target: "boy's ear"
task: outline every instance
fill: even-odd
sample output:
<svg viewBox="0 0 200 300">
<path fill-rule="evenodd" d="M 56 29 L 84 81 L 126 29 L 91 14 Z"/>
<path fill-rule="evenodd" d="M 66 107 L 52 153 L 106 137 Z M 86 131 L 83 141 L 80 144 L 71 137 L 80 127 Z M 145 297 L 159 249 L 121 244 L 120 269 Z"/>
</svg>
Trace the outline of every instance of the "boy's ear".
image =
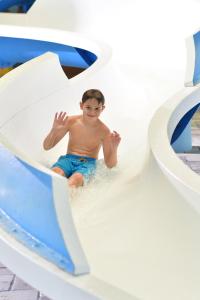
<svg viewBox="0 0 200 300">
<path fill-rule="evenodd" d="M 102 106 L 102 112 L 105 108 L 105 105 Z"/>
<path fill-rule="evenodd" d="M 84 103 L 80 102 L 80 107 L 81 111 L 83 108 L 83 104 Z"/>
</svg>

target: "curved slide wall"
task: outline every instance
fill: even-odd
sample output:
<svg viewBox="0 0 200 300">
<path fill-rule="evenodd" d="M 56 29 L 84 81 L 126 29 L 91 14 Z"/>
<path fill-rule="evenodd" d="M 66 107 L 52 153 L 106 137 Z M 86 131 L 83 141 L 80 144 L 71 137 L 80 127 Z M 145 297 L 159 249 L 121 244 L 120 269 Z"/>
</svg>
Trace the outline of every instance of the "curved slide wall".
<svg viewBox="0 0 200 300">
<path fill-rule="evenodd" d="M 99 75 L 95 73 L 92 67 L 87 70 L 84 78 L 76 78 L 71 82 L 64 76 L 57 58 L 54 54 L 50 53 L 44 55 L 21 66 L 5 76 L 1 82 L 2 86 L 2 92 L 1 96 L 3 109 L 1 113 L 1 139 L 16 155 L 28 163 L 42 171 L 50 173 L 52 177 L 59 177 L 44 167 L 47 163 L 42 148 L 42 141 L 44 136 L 50 128 L 52 118 L 55 112 L 55 105 L 59 110 L 66 108 L 73 110 L 79 103 L 72 100 L 80 99 L 80 88 L 82 91 L 99 81 Z M 66 266 L 66 270 L 76 274 L 87 273 L 89 269 L 82 250 L 79 246 L 77 241 L 73 240 L 75 236 L 75 231 L 73 223 L 70 219 L 71 213 L 66 203 L 68 196 L 66 182 L 63 178 L 57 178 L 58 183 L 53 190 L 54 195 L 53 200 L 56 207 L 56 217 L 64 221 L 58 224 L 62 231 L 62 235 L 67 249 L 72 249 L 72 253 L 77 253 L 78 265 L 74 263 L 77 268 L 75 272 Z M 112 294 L 119 298 L 129 299 L 128 294 L 102 282 L 97 279 L 97 295 Z M 33 238 L 38 244 L 38 235 L 40 235 L 39 224 L 37 229 L 34 223 L 34 214 L 33 212 L 32 222 L 29 216 L 27 220 L 22 220 L 22 227 L 30 231 L 31 225 Z M 109 61 L 105 68 L 105 62 L 109 59 L 105 56 L 94 64 L 101 64 L 103 74 L 100 75 L 103 78 L 102 85 L 109 85 L 109 81 L 104 75 L 110 76 L 110 72 L 113 72 Z M 50 291 L 48 284 L 45 294 L 49 294 L 53 297 L 61 299 L 60 293 L 64 291 L 58 287 L 62 286 L 66 279 L 66 275 L 64 280 L 59 279 L 60 283 L 54 292 Z M 27 129 L 25 134 L 19 135 L 22 118 L 25 120 Z M 39 135 L 35 132 L 35 116 L 37 116 L 37 123 L 41 121 L 41 131 Z M 86 288 L 87 292 L 82 292 L 80 300 L 86 294 L 85 299 L 90 299 L 90 288 Z M 87 279 L 86 287 L 95 284 L 95 277 Z M 49 216 L 48 210 L 44 206 L 43 210 L 44 222 Z M 24 213 L 23 208 L 23 203 L 18 210 L 19 220 Z M 15 217 L 16 211 L 12 212 L 7 202 L 9 217 Z M 32 284 L 38 286 L 41 282 L 41 278 L 34 279 L 37 283 L 32 282 Z M 58 149 L 52 154 L 52 159 L 56 160 Z M 58 269 L 54 276 L 57 278 L 62 271 Z M 29 196 L 22 187 L 22 192 L 25 198 Z M 66 292 L 70 293 L 69 285 L 65 284 Z M 96 46 L 100 58 L 102 49 Z M 73 298 L 78 293 L 77 288 L 72 293 Z M 42 181 L 45 189 L 45 182 L 40 175 L 38 180 Z M 53 217 L 48 220 L 54 228 Z M 61 151 L 65 151 L 64 145 L 59 145 Z M 77 284 L 81 286 L 84 279 L 80 279 Z M 26 87 L 22 90 L 21 88 L 24 83 L 26 77 Z M 34 204 L 36 211 L 40 200 Z M 60 211 L 66 212 L 62 216 L 58 217 Z M 64 270 L 64 268 L 54 260 L 53 262 Z M 44 126 L 44 118 L 48 119 L 46 126 Z M 45 83 L 41 81 L 41 77 L 46 78 Z M 31 143 L 26 142 L 30 139 L 30 133 L 31 131 Z M 40 289 L 44 290 L 44 281 Z M 41 252 L 40 255 L 50 259 Z M 107 49 L 107 55 L 109 58 L 109 49 Z M 13 94 L 15 92 L 15 100 L 13 101 Z M 57 210 L 57 205 L 63 207 Z M 29 177 L 30 179 L 33 172 L 31 171 Z M 54 245 L 59 243 L 53 240 Z M 41 224 L 44 231 L 45 233 L 45 227 Z M 59 201 L 56 205 L 56 197 Z M 61 253 L 62 249 L 56 249 Z M 8 87 L 11 83 L 12 89 Z M 8 105 L 3 105 L 6 101 Z M 42 166 L 37 164 L 42 162 Z M 32 211 L 31 207 L 27 208 L 31 211 Z M 20 240 L 19 236 L 14 236 Z M 46 281 L 48 276 L 44 276 Z M 48 245 L 49 241 L 44 242 Z M 59 189 L 59 180 L 61 181 Z M 70 230 L 71 242 L 69 235 Z M 92 77 L 90 73 L 94 73 Z M 7 86 L 6 90 L 3 86 Z M 48 114 L 46 112 L 48 106 Z M 38 188 L 39 195 L 41 193 Z M 69 213 L 69 217 L 65 214 Z M 49 100 L 52 96 L 52 101 Z M 44 235 L 44 238 L 49 238 Z"/>
<path fill-rule="evenodd" d="M 34 2 L 34 0 L 1 0 L 0 3 L 0 12 L 2 12 L 6 11 L 12 7 L 17 5 L 18 6 L 22 6 L 23 12 L 27 12 L 33 4 Z"/>
<path fill-rule="evenodd" d="M 67 80 L 62 73 L 57 58 L 52 54 L 47 54 L 27 63 L 6 75 L 0 80 L 1 106 L 1 141 L 8 149 L 23 161 L 54 178 L 62 179 L 51 172 L 47 168 L 60 152 L 65 151 L 66 141 L 49 154 L 43 152 L 41 145 L 43 138 L 50 127 L 54 113 L 58 110 L 77 111 L 78 102 L 84 90 L 93 87 L 101 88 L 109 100 L 108 112 L 104 117 L 114 127 L 118 124 L 124 140 L 120 152 L 121 159 L 127 152 L 127 145 L 132 145 L 129 154 L 129 164 L 114 181 L 107 186 L 102 177 L 103 185 L 97 190 L 101 201 L 82 213 L 78 203 L 71 203 L 76 229 L 81 242 L 80 253 L 84 250 L 91 273 L 76 277 L 70 275 L 23 246 L 1 228 L 1 260 L 21 277 L 53 299 L 63 299 L 63 295 L 67 295 L 70 299 L 171 299 L 198 299 L 200 295 L 198 280 L 200 274 L 199 255 L 200 246 L 199 233 L 200 228 L 199 211 L 199 177 L 185 166 L 178 158 L 170 146 L 170 140 L 179 121 L 199 100 L 199 88 L 185 89 L 161 106 L 152 120 L 149 130 L 149 138 L 146 137 L 145 129 L 149 127 L 149 116 L 144 114 L 146 101 L 142 101 L 141 112 L 138 117 L 139 103 L 127 92 L 131 82 L 121 74 L 112 58 L 110 49 L 101 43 L 93 42 L 75 34 L 34 28 L 33 35 L 46 39 L 53 35 L 55 41 L 66 41 L 68 45 L 79 46 L 96 54 L 99 58 L 88 70 L 71 80 Z M 67 236 L 69 227 L 62 228 L 64 220 L 70 223 L 71 230 L 74 230 L 70 207 L 65 206 L 57 216 L 63 238 Z M 61 185 L 65 191 L 60 194 L 61 186 L 57 191 L 60 203 L 64 205 L 69 196 L 63 181 Z M 15 28 L 3 26 L 0 28 L 8 37 Z M 19 27 L 16 35 L 23 37 L 31 33 Z M 66 246 L 70 246 L 73 240 L 66 240 Z M 93 199 L 98 197 L 95 189 Z M 121 105 L 123 96 L 126 105 Z M 40 78 L 47 78 L 48 80 L 41 82 Z M 26 87 L 22 87 L 26 77 Z M 34 124 L 37 115 L 37 126 Z M 89 196 L 86 189 L 85 197 Z M 145 123 L 145 128 L 140 126 Z"/>
<path fill-rule="evenodd" d="M 186 113 L 179 122 L 176 127 L 171 138 L 171 144 L 175 152 L 179 153 L 187 152 L 191 151 L 192 147 L 192 143 L 191 126 L 191 120 L 195 113 L 198 109 L 200 104 L 198 103 L 188 111 Z"/>
<path fill-rule="evenodd" d="M 200 33 L 198 30 L 196 33 L 186 39 L 187 57 L 187 63 L 185 75 L 185 86 L 189 87 L 198 85 L 200 81 L 200 75 L 199 71 L 200 63 Z M 178 152 L 182 152 L 190 150 L 192 146 L 191 139 L 191 129 L 189 123 L 192 117 L 199 107 L 199 104 L 196 104 L 196 106 L 191 108 L 180 121 L 175 130 L 172 136 L 171 143 L 174 149 Z M 182 134 L 182 139 L 181 137 Z"/>
<path fill-rule="evenodd" d="M 187 48 L 187 64 L 185 80 L 185 86 L 194 86 L 199 84 L 200 80 L 200 73 L 199 69 L 200 65 L 200 33 L 198 30 L 196 33 L 191 36 L 187 38 L 186 42 Z"/>
<path fill-rule="evenodd" d="M 60 231 L 60 227 L 70 228 L 74 226 L 65 222 L 64 221 L 63 225 L 57 224 L 57 215 L 60 209 L 64 209 L 52 201 L 58 196 L 53 195 L 60 185 L 63 195 L 59 196 L 59 201 L 64 201 L 63 205 L 67 205 L 67 200 L 65 194 L 67 194 L 66 187 L 66 182 L 61 178 L 52 180 L 51 176 L 45 173 L 22 161 L 3 147 L 1 149 L 1 164 L 4 171 L 4 175 L 1 181 L 1 207 L 3 211 L 7 215 L 7 219 L 11 219 L 12 224 L 7 226 L 8 230 L 11 226 L 16 233 L 16 237 L 29 247 L 39 251 L 44 257 L 48 257 L 63 269 L 75 274 L 84 272 L 88 272 L 88 267 L 83 254 L 77 252 L 77 258 L 79 262 L 83 256 L 83 268 L 76 266 L 70 256 L 70 247 L 80 249 L 78 238 L 72 239 L 76 236 L 75 232 L 71 234 L 72 240 L 72 244 L 66 248 L 66 241 L 63 237 Z M 8 110 L 2 111 L 1 120 L 1 132 L 4 136 L 4 130 L 7 126 L 8 121 L 15 119 L 15 113 L 21 114 L 22 110 L 28 119 L 28 107 L 36 102 L 36 98 L 32 94 L 30 89 L 26 90 L 24 97 L 24 102 L 17 103 L 17 97 L 12 105 L 11 89 L 7 89 L 7 91 L 3 90 L 1 94 L 3 100 L 11 101 L 10 105 L 7 106 Z M 56 88 L 54 84 L 58 84 L 57 88 L 66 84 L 65 80 L 56 80 L 50 66 L 57 64 L 58 70 L 63 77 L 61 68 L 57 61 L 58 59 L 54 57 L 50 65 L 48 58 L 43 60 L 39 67 L 33 63 L 32 74 L 45 73 L 45 77 L 47 81 L 46 86 L 52 81 L 51 90 L 48 87 L 48 93 L 55 93 Z M 17 71 L 21 74 L 15 81 L 15 88 L 19 91 L 24 83 L 24 72 Z M 35 85 L 28 86 L 29 88 L 38 90 L 38 83 L 43 86 L 43 96 L 40 88 L 40 97 L 45 97 L 45 86 L 39 79 Z M 11 151 L 17 146 L 15 142 L 5 134 L 7 142 L 12 141 Z M 15 133 L 18 137 L 20 142 L 19 128 Z M 26 80 L 29 76 L 25 67 Z M 47 219 L 43 216 L 48 210 Z M 40 207 L 40 217 L 37 212 Z M 65 238 L 70 238 L 69 232 Z M 32 143 L 34 143 L 34 139 L 32 134 Z M 30 95 L 25 94 L 29 90 Z M 26 139 L 25 143 L 30 145 Z M 10 167 L 6 171 L 6 166 Z M 11 190 L 9 184 L 13 186 Z M 31 119 L 27 122 L 27 126 L 30 121 Z M 24 148 L 22 152 L 26 152 Z M 65 210 L 69 210 L 66 206 Z"/>
<path fill-rule="evenodd" d="M 25 62 L 46 52 L 50 51 L 57 54 L 59 57 L 61 65 L 66 66 L 70 66 L 82 68 L 84 69 L 91 65 L 96 60 L 96 56 L 89 52 L 82 49 L 77 49 L 64 45 L 56 43 L 40 41 L 39 40 L 23 39 L 8 37 L 0 37 L 0 66 L 1 68 L 13 66 L 16 64 L 21 64 Z M 13 53 L 13 48 L 15 50 Z"/>
</svg>

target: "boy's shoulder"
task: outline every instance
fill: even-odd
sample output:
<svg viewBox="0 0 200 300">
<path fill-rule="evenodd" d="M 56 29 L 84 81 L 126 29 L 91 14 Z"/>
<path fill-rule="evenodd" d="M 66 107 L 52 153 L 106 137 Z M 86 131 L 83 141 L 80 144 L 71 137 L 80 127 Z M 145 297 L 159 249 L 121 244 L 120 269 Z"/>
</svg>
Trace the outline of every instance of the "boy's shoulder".
<svg viewBox="0 0 200 300">
<path fill-rule="evenodd" d="M 73 116 L 68 116 L 67 120 L 68 124 L 72 125 L 73 124 L 80 119 L 81 115 L 71 115 Z"/>
<path fill-rule="evenodd" d="M 74 125 L 75 124 L 77 123 L 80 118 L 80 116 L 78 115 L 70 115 L 72 116 L 67 116 L 66 122 L 65 123 L 65 127 L 67 131 L 70 131 L 71 129 Z"/>
</svg>

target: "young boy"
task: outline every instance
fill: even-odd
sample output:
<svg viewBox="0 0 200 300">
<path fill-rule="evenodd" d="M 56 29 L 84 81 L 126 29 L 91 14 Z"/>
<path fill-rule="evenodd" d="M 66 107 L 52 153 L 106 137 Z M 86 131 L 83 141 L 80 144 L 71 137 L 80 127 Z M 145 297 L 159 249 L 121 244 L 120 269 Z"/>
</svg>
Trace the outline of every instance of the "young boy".
<svg viewBox="0 0 200 300">
<path fill-rule="evenodd" d="M 69 178 L 68 183 L 70 187 L 78 187 L 83 185 L 85 180 L 87 181 L 94 172 L 96 167 L 96 162 L 100 148 L 103 147 L 104 159 L 105 163 L 108 168 L 114 167 L 117 163 L 117 150 L 121 139 L 119 134 L 115 131 L 111 133 L 107 126 L 98 118 L 100 116 L 105 107 L 104 104 L 105 100 L 103 94 L 98 90 L 92 89 L 85 92 L 82 97 L 82 102 L 79 104 L 82 111 L 82 115 L 69 116 L 64 112 L 56 113 L 51 131 L 44 140 L 43 145 L 44 149 L 48 150 L 54 147 L 69 131 L 69 139 L 67 151 L 67 154 L 60 157 L 56 163 L 52 166 L 52 170 L 57 173 L 68 178 Z"/>
</svg>

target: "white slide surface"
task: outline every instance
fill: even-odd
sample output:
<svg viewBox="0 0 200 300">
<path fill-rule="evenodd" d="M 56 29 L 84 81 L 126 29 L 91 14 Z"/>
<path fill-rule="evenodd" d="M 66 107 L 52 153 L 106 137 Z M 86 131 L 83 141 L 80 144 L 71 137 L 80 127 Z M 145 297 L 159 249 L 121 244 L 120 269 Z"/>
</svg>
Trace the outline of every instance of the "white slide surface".
<svg viewBox="0 0 200 300">
<path fill-rule="evenodd" d="M 79 239 L 91 270 L 87 275 L 73 276 L 63 271 L 27 249 L 2 230 L 0 237 L 0 260 L 13 270 L 18 275 L 53 299 L 60 299 L 169 300 L 196 300 L 200 298 L 199 280 L 200 276 L 200 177 L 188 168 L 176 155 L 170 145 L 170 139 L 177 124 L 184 114 L 199 102 L 200 91 L 198 87 L 184 88 L 168 99 L 167 98 L 183 85 L 184 56 L 180 50 L 184 45 L 184 39 L 194 29 L 199 3 L 192 0 L 193 10 L 189 1 L 185 1 L 180 19 L 181 25 L 190 12 L 194 12 L 194 22 L 179 31 L 175 25 L 181 1 L 170 2 L 164 5 L 165 13 L 173 11 L 170 27 L 166 28 L 167 24 L 160 5 L 158 1 L 152 1 L 151 5 L 144 1 L 145 11 L 137 1 L 96 1 L 96 6 L 92 0 L 63 0 L 57 1 L 37 0 L 26 16 L 0 15 L 0 36 L 7 36 L 45 40 L 82 48 L 96 54 L 98 59 L 90 68 L 72 79 L 68 80 L 62 70 L 55 54 L 47 53 L 22 65 L 0 79 L 0 130 L 1 140 L 9 149 L 36 168 L 57 178 L 48 168 L 60 154 L 66 151 L 66 139 L 48 153 L 42 149 L 42 141 L 50 129 L 55 111 L 63 110 L 70 114 L 77 114 L 82 93 L 87 89 L 98 88 L 104 93 L 106 101 L 106 109 L 102 117 L 109 127 L 120 132 L 122 139 L 119 151 L 119 166 L 115 169 L 110 171 L 101 166 L 93 182 L 79 191 L 74 199 L 70 201 L 66 190 L 66 200 L 71 204 L 68 213 L 72 217 Z M 67 212 L 63 211 L 58 213 L 61 228 Z M 174 42 L 174 53 L 169 45 L 169 41 Z M 43 19 L 41 16 L 43 11 L 48 12 Z M 156 18 L 155 22 L 147 24 L 152 18 Z M 161 32 L 156 31 L 160 21 Z M 169 60 L 163 58 L 168 52 Z M 145 72 L 145 64 L 149 68 Z"/>
</svg>

